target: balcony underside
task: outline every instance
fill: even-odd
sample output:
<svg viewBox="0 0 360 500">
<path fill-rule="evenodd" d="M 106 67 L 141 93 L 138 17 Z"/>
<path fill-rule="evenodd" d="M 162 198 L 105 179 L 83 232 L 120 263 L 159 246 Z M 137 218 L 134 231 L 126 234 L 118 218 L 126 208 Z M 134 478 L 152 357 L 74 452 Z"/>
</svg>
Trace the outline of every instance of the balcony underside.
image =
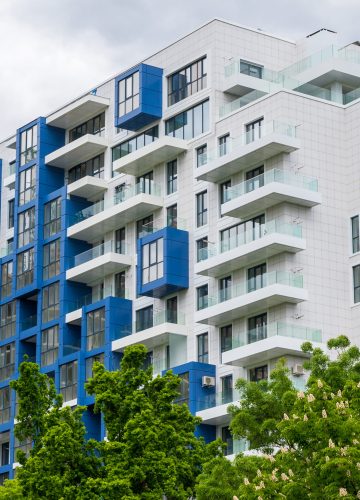
<svg viewBox="0 0 360 500">
<path fill-rule="evenodd" d="M 171 336 L 175 335 L 178 336 L 188 336 L 188 331 L 187 326 L 170 323 L 164 323 L 132 334 L 112 342 L 112 351 L 122 352 L 127 346 L 137 344 L 145 344 L 149 349 L 168 343 Z"/>
<path fill-rule="evenodd" d="M 274 284 L 255 291 L 224 301 L 212 306 L 203 309 L 195 313 L 195 322 L 217 326 L 224 323 L 228 323 L 236 319 L 265 310 L 271 307 L 277 306 L 286 303 L 299 303 L 308 299 L 308 293 L 305 289 L 279 284 Z"/>
<path fill-rule="evenodd" d="M 269 258 L 284 252 L 296 253 L 306 248 L 306 243 L 304 239 L 292 236 L 277 233 L 273 233 L 262 237 L 249 243 L 219 254 L 200 262 L 195 265 L 195 273 L 206 276 L 217 277 L 234 271 L 241 268 Z"/>
<path fill-rule="evenodd" d="M 52 166 L 66 170 L 100 154 L 107 148 L 107 142 L 105 138 L 89 134 L 86 134 L 80 138 L 71 142 L 49 154 L 45 158 L 45 163 Z"/>
<path fill-rule="evenodd" d="M 281 87 L 266 80 L 250 76 L 239 72 L 237 72 L 232 75 L 226 78 L 223 85 L 223 92 L 240 97 L 245 95 L 254 90 L 257 90 L 261 92 L 267 93 Z"/>
<path fill-rule="evenodd" d="M 104 277 L 110 274 L 118 273 L 131 266 L 132 262 L 132 257 L 128 255 L 120 254 L 113 252 L 109 252 L 72 268 L 66 272 L 66 279 L 72 281 L 84 283 L 88 284 Z"/>
<path fill-rule="evenodd" d="M 231 417 L 227 410 L 228 406 L 234 403 L 228 403 L 216 406 L 199 411 L 196 412 L 196 416 L 202 418 L 202 423 L 209 425 L 226 425 L 230 423 Z"/>
<path fill-rule="evenodd" d="M 49 125 L 65 129 L 71 128 L 81 123 L 85 122 L 89 119 L 99 114 L 109 106 L 110 99 L 90 94 L 89 94 L 71 103 L 47 117 L 46 122 Z"/>
<path fill-rule="evenodd" d="M 73 195 L 89 199 L 96 197 L 107 190 L 108 186 L 107 182 L 103 179 L 95 177 L 90 176 L 86 176 L 74 182 L 73 182 L 67 186 L 67 191 L 68 195 Z"/>
<path fill-rule="evenodd" d="M 261 163 L 274 156 L 284 153 L 289 153 L 297 150 L 300 146 L 299 140 L 295 138 L 276 133 L 272 133 L 258 140 L 254 141 L 239 148 L 204 165 L 196 169 L 195 176 L 197 180 L 204 180 L 212 182 L 220 182 L 225 179 L 240 172 L 245 169 L 257 164 Z"/>
</svg>

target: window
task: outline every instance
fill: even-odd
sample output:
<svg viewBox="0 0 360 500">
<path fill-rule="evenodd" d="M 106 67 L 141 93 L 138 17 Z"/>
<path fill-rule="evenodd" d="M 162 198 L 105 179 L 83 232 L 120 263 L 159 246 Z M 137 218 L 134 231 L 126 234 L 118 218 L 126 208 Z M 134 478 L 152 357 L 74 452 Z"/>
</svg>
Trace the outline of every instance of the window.
<svg viewBox="0 0 360 500">
<path fill-rule="evenodd" d="M 246 75 L 262 79 L 262 75 L 263 67 L 249 62 L 243 61 L 241 59 L 240 64 L 240 73 L 246 74 Z"/>
<path fill-rule="evenodd" d="M 174 402 L 178 404 L 188 404 L 189 402 L 189 372 L 186 372 L 182 374 L 179 374 L 180 381 L 179 388 L 179 395 L 175 400 Z"/>
<path fill-rule="evenodd" d="M 258 167 L 247 172 L 246 173 L 246 191 L 247 193 L 264 186 L 264 167 L 263 165 Z"/>
<path fill-rule="evenodd" d="M 351 218 L 352 236 L 352 252 L 355 253 L 360 251 L 360 247 L 359 228 L 359 216 L 356 216 Z"/>
<path fill-rule="evenodd" d="M 223 156 L 229 153 L 230 149 L 230 134 L 226 134 L 218 139 L 218 153 L 219 157 Z"/>
<path fill-rule="evenodd" d="M 22 253 L 18 254 L 17 259 L 17 288 L 19 289 L 32 284 L 34 279 L 34 249 L 30 247 L 30 249 Z"/>
<path fill-rule="evenodd" d="M 60 238 L 48 244 L 44 245 L 43 250 L 43 279 L 46 280 L 55 276 L 60 273 Z"/>
<path fill-rule="evenodd" d="M 170 227 L 177 228 L 177 204 L 175 204 L 167 208 L 167 226 Z"/>
<path fill-rule="evenodd" d="M 267 312 L 253 317 L 248 318 L 248 343 L 252 343 L 267 338 Z"/>
<path fill-rule="evenodd" d="M 122 184 L 115 186 L 114 199 L 115 197 L 115 203 L 120 203 L 126 200 L 126 193 L 127 187 L 126 183 L 122 183 Z"/>
<path fill-rule="evenodd" d="M 209 358 L 208 339 L 208 333 L 204 333 L 202 334 L 197 336 L 197 346 L 198 358 L 198 362 L 207 363 L 209 362 Z"/>
<path fill-rule="evenodd" d="M 61 198 L 58 198 L 44 205 L 44 239 L 48 238 L 60 232 L 61 228 Z"/>
<path fill-rule="evenodd" d="M 146 235 L 153 232 L 153 214 L 142 219 L 137 221 L 137 238 L 141 238 Z"/>
<path fill-rule="evenodd" d="M 17 451 L 20 450 L 24 452 L 27 458 L 29 457 L 30 452 L 32 448 L 32 439 L 30 438 L 20 442 L 15 436 L 14 445 L 14 457 L 18 456 L 17 455 Z"/>
<path fill-rule="evenodd" d="M 126 284 L 126 280 L 125 276 L 126 276 L 125 270 L 121 272 L 116 274 L 115 277 L 115 296 L 119 298 L 125 298 L 126 294 L 126 290 L 125 286 Z"/>
<path fill-rule="evenodd" d="M 152 305 L 145 308 L 137 310 L 136 313 L 136 331 L 146 330 L 146 329 L 154 327 L 153 326 L 153 307 Z"/>
<path fill-rule="evenodd" d="M 0 389 L 0 424 L 3 424 L 9 421 L 10 421 L 11 399 L 10 392 L 10 386 Z"/>
<path fill-rule="evenodd" d="M 138 189 L 138 193 L 144 193 L 151 194 L 152 190 L 153 180 L 153 172 L 151 171 L 141 176 L 137 177 L 136 182 L 136 186 Z"/>
<path fill-rule="evenodd" d="M 207 83 L 207 59 L 205 57 L 174 73 L 168 77 L 168 107 L 201 90 L 205 88 Z"/>
<path fill-rule="evenodd" d="M 36 197 L 36 167 L 35 165 L 21 172 L 20 171 L 20 176 L 19 199 L 19 204 L 20 206 L 32 200 Z"/>
<path fill-rule="evenodd" d="M 87 134 L 97 135 L 101 136 L 105 128 L 105 114 L 104 112 L 100 114 L 75 127 L 69 131 L 69 143 Z"/>
<path fill-rule="evenodd" d="M 226 447 L 224 451 L 224 455 L 227 456 L 232 455 L 234 452 L 233 439 L 229 426 L 226 427 L 222 427 L 221 432 L 221 438 L 224 443 L 226 443 Z"/>
<path fill-rule="evenodd" d="M 219 282 L 219 300 L 220 302 L 228 300 L 232 297 L 232 278 L 231 276 L 227 276 L 225 277 L 220 279 Z"/>
<path fill-rule="evenodd" d="M 196 164 L 197 168 L 207 164 L 207 146 L 206 144 L 201 146 L 196 149 Z"/>
<path fill-rule="evenodd" d="M 147 370 L 148 368 L 153 366 L 153 351 L 148 351 L 144 360 L 142 367 L 143 370 Z"/>
<path fill-rule="evenodd" d="M 93 366 L 95 362 L 100 362 L 98 363 L 104 364 L 104 353 L 101 353 L 86 359 L 85 364 L 85 373 L 86 381 L 93 377 Z"/>
<path fill-rule="evenodd" d="M 261 264 L 248 269 L 247 274 L 248 278 L 247 289 L 247 293 L 257 290 L 266 286 L 266 263 Z"/>
<path fill-rule="evenodd" d="M 1 298 L 3 299 L 11 295 L 12 282 L 13 276 L 13 261 L 10 261 L 3 264 L 2 263 L 1 270 Z"/>
<path fill-rule="evenodd" d="M 258 120 L 257 120 L 246 125 L 246 144 L 250 143 L 261 138 L 262 134 L 261 135 L 261 130 L 263 123 L 264 119 L 262 118 Z"/>
<path fill-rule="evenodd" d="M 208 307 L 208 286 L 207 284 L 201 286 L 196 289 L 197 297 L 197 310 L 200 310 L 204 308 Z"/>
<path fill-rule="evenodd" d="M 35 233 L 35 206 L 19 214 L 18 219 L 18 247 L 21 247 L 30 243 L 34 241 Z"/>
<path fill-rule="evenodd" d="M 10 229 L 14 227 L 14 215 L 15 203 L 15 199 L 12 199 L 8 201 L 8 229 Z"/>
<path fill-rule="evenodd" d="M 60 366 L 60 391 L 63 397 L 64 402 L 73 400 L 77 398 L 77 386 L 78 368 L 78 364 L 77 360 Z"/>
<path fill-rule="evenodd" d="M 354 297 L 354 302 L 356 303 L 360 302 L 360 265 L 358 265 L 353 267 L 353 277 Z"/>
<path fill-rule="evenodd" d="M 207 198 L 207 191 L 204 191 L 196 195 L 196 221 L 197 227 L 200 227 L 207 224 L 208 220 L 207 217 L 208 213 Z"/>
<path fill-rule="evenodd" d="M 220 203 L 221 205 L 225 203 L 230 200 L 230 195 L 229 191 L 231 188 L 231 180 L 229 180 L 221 184 L 220 185 Z"/>
<path fill-rule="evenodd" d="M 8 465 L 10 462 L 9 450 L 10 436 L 10 431 L 0 432 L 0 458 L 1 460 L 0 465 L 3 466 Z"/>
<path fill-rule="evenodd" d="M 41 348 L 41 366 L 47 366 L 51 365 L 56 362 L 58 358 L 59 338 L 59 327 L 60 326 L 56 325 L 52 327 L 42 331 Z"/>
<path fill-rule="evenodd" d="M 159 239 L 147 244 L 142 247 L 142 283 L 145 284 L 156 280 L 162 278 L 164 274 L 163 253 L 163 238 L 159 238 Z"/>
<path fill-rule="evenodd" d="M 0 382 L 9 378 L 14 374 L 15 368 L 15 341 L 10 344 L 5 345 L 0 348 Z"/>
<path fill-rule="evenodd" d="M 251 382 L 257 382 L 263 380 L 267 380 L 268 378 L 268 368 L 267 364 L 262 366 L 253 368 L 249 370 L 249 378 Z"/>
<path fill-rule="evenodd" d="M 2 341 L 15 335 L 16 331 L 16 301 L 12 301 L 7 303 L 0 306 L 0 340 Z"/>
<path fill-rule="evenodd" d="M 37 150 L 37 124 L 21 133 L 20 138 L 20 164 L 21 166 L 36 158 Z"/>
<path fill-rule="evenodd" d="M 208 131 L 209 129 L 209 102 L 208 100 L 201 103 L 196 106 L 176 115 L 165 122 L 165 129 L 166 135 L 182 139 L 189 140 Z"/>
<path fill-rule="evenodd" d="M 118 82 L 118 116 L 120 117 L 131 112 L 139 107 L 139 70 L 128 77 L 123 79 Z"/>
<path fill-rule="evenodd" d="M 177 296 L 167 299 L 166 304 L 166 322 L 177 324 L 178 320 L 178 313 L 177 300 Z"/>
<path fill-rule="evenodd" d="M 45 323 L 53 320 L 59 317 L 59 282 L 55 282 L 55 283 L 43 288 L 42 295 L 42 322 Z"/>
<path fill-rule="evenodd" d="M 158 126 L 155 126 L 134 137 L 119 144 L 112 148 L 112 162 L 113 162 L 153 142 L 159 137 L 159 133 Z"/>
<path fill-rule="evenodd" d="M 87 314 L 87 350 L 92 350 L 99 347 L 103 346 L 105 342 L 105 307 L 92 311 Z"/>
<path fill-rule="evenodd" d="M 14 238 L 9 238 L 7 241 L 7 255 L 11 254 L 12 252 L 13 254 L 14 248 Z"/>
<path fill-rule="evenodd" d="M 227 325 L 220 328 L 220 347 L 221 353 L 225 352 L 232 349 L 232 325 Z"/>
<path fill-rule="evenodd" d="M 167 163 L 167 193 L 168 195 L 176 192 L 177 190 L 177 161 L 176 159 Z"/>
<path fill-rule="evenodd" d="M 101 178 L 105 177 L 104 176 L 104 153 L 81 163 L 75 166 L 69 170 L 69 181 L 68 179 L 69 184 L 74 182 L 86 176 Z"/>
<path fill-rule="evenodd" d="M 233 400 L 233 377 L 232 375 L 228 375 L 221 378 L 222 404 L 231 403 Z"/>
<path fill-rule="evenodd" d="M 196 241 L 197 253 L 197 262 L 202 262 L 200 261 L 205 260 L 209 257 L 208 252 L 208 237 L 206 236 Z"/>
<path fill-rule="evenodd" d="M 9 472 L 3 472 L 5 473 L 0 473 L 0 485 L 2 486 L 4 484 L 5 480 L 9 479 Z"/>
<path fill-rule="evenodd" d="M 125 231 L 125 227 L 124 227 L 115 231 L 115 252 L 120 254 L 124 254 L 126 253 L 125 249 L 126 245 L 125 240 L 125 236 L 126 232 Z"/>
<path fill-rule="evenodd" d="M 265 227 L 265 216 L 266 215 L 262 214 L 249 220 L 236 225 L 226 229 L 220 232 L 220 240 L 221 252 L 224 252 L 230 250 L 239 246 L 250 242 L 263 236 Z"/>
</svg>

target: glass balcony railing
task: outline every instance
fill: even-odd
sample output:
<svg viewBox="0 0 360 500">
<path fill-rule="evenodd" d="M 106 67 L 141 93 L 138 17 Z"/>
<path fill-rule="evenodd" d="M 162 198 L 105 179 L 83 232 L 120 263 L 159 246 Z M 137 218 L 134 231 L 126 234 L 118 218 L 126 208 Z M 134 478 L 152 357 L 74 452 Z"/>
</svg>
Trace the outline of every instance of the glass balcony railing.
<svg viewBox="0 0 360 500">
<path fill-rule="evenodd" d="M 95 303 L 108 297 L 127 298 L 129 297 L 129 291 L 126 289 L 118 289 L 115 287 L 110 286 L 105 288 L 98 291 L 93 291 L 93 292 L 83 296 L 74 301 L 69 301 L 67 304 L 67 313 L 80 309 L 84 306 L 90 305 Z"/>
<path fill-rule="evenodd" d="M 140 194 L 148 194 L 156 196 L 161 196 L 161 189 L 160 185 L 156 184 L 152 181 L 145 183 L 141 182 L 127 188 L 123 191 L 114 195 L 113 199 L 107 200 L 101 200 L 73 215 L 70 219 L 70 225 L 73 225 L 89 218 L 107 209 L 120 204 Z"/>
<path fill-rule="evenodd" d="M 124 243 L 118 244 L 114 241 L 108 241 L 101 244 L 75 256 L 73 260 L 72 267 L 75 267 L 90 261 L 107 253 L 112 252 L 123 254 L 129 254 L 129 246 Z"/>
<path fill-rule="evenodd" d="M 273 182 L 276 182 L 305 189 L 316 192 L 318 191 L 318 182 L 316 178 L 309 177 L 300 175 L 290 171 L 275 169 L 273 169 L 260 175 L 245 181 L 230 188 L 226 192 L 226 197 L 225 202 L 246 194 L 266 185 Z"/>
<path fill-rule="evenodd" d="M 198 309 L 199 310 L 216 305 L 225 301 L 247 294 L 274 284 L 279 284 L 299 288 L 303 288 L 303 277 L 304 276 L 284 271 L 272 271 L 274 272 L 265 273 L 256 277 L 256 278 L 246 280 L 245 282 L 238 285 L 231 286 L 219 291 L 217 296 L 213 296 L 205 295 L 199 300 Z"/>
<path fill-rule="evenodd" d="M 213 245 L 206 248 L 199 249 L 197 253 L 198 262 L 206 260 L 209 258 L 245 245 L 262 238 L 267 235 L 276 233 L 283 234 L 300 238 L 302 237 L 302 225 L 287 223 L 281 218 L 275 219 L 264 224 L 259 224 L 252 228 L 236 235 L 235 237 L 223 239 L 218 246 Z"/>
<path fill-rule="evenodd" d="M 20 324 L 21 331 L 23 331 L 31 328 L 37 325 L 37 315 L 35 314 L 36 315 L 31 315 L 24 319 Z"/>
<path fill-rule="evenodd" d="M 185 325 L 185 314 L 180 312 L 169 310 L 171 311 L 165 311 L 155 312 L 152 317 L 146 320 L 139 320 L 135 322 L 134 327 L 132 331 L 135 332 L 143 331 L 144 330 L 167 323 L 169 323 L 181 325 Z"/>
<path fill-rule="evenodd" d="M 270 93 L 271 89 L 269 85 L 269 88 L 267 92 L 260 91 L 258 90 L 254 90 L 230 102 L 220 106 L 219 112 L 220 118 L 237 110 L 253 102 Z"/>
<path fill-rule="evenodd" d="M 297 325 L 290 324 L 283 322 L 274 322 L 251 330 L 239 338 L 234 338 L 232 342 L 232 349 L 240 347 L 272 337 L 277 336 L 299 339 L 301 340 L 315 342 L 322 342 L 322 333 L 320 329 L 315 329 Z"/>
<path fill-rule="evenodd" d="M 149 234 L 152 234 L 166 227 L 171 227 L 182 230 L 188 230 L 188 224 L 185 218 L 176 217 L 171 220 L 168 220 L 165 226 L 161 221 L 155 220 L 143 225 L 139 229 L 139 239 Z"/>
<path fill-rule="evenodd" d="M 4 170 L 4 178 L 8 177 L 16 173 L 16 163 L 10 163 L 9 166 L 8 164 Z"/>
<path fill-rule="evenodd" d="M 230 139 L 227 141 L 226 146 L 223 144 L 219 146 L 214 150 L 209 152 L 206 152 L 198 156 L 198 164 L 205 165 L 219 158 L 224 157 L 230 153 L 242 148 L 246 145 L 257 141 L 271 134 L 276 133 L 286 137 L 296 138 L 296 127 L 292 125 L 277 121 L 278 120 L 273 120 L 262 125 L 255 130 L 250 130 L 238 138 Z"/>
<path fill-rule="evenodd" d="M 233 388 L 228 390 L 214 393 L 207 396 L 202 400 L 197 401 L 197 411 L 199 411 L 214 407 L 219 406 L 226 404 L 230 404 L 233 402 L 238 401 L 240 397 L 239 393 L 237 389 Z"/>
</svg>

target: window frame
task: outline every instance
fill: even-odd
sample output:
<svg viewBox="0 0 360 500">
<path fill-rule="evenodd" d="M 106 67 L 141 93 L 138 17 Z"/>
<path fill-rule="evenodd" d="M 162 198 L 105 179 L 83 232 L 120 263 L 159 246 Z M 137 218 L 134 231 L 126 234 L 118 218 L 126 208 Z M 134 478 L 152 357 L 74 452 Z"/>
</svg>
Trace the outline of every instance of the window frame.
<svg viewBox="0 0 360 500">
<path fill-rule="evenodd" d="M 14 271 L 13 260 L 11 260 L 6 262 L 1 265 L 1 298 L 2 300 L 10 296 L 12 291 L 12 286 L 14 274 Z"/>
<path fill-rule="evenodd" d="M 145 285 L 153 282 L 164 277 L 164 239 L 165 238 L 161 237 L 142 246 L 142 284 Z"/>
<path fill-rule="evenodd" d="M 197 338 L 197 361 L 203 363 L 209 363 L 209 334 L 207 331 L 196 336 Z"/>
<path fill-rule="evenodd" d="M 78 378 L 78 360 L 72 360 L 74 361 L 60 365 L 60 392 L 63 396 L 64 402 L 73 400 L 77 398 Z"/>
<path fill-rule="evenodd" d="M 190 140 L 207 132 L 209 132 L 210 128 L 209 120 L 210 118 L 210 111 L 209 98 L 199 103 L 194 106 L 175 115 L 165 121 L 165 135 L 186 140 Z"/>
<path fill-rule="evenodd" d="M 57 281 L 46 286 L 42 288 L 42 323 L 47 323 L 54 320 L 59 318 L 60 310 L 60 283 L 61 282 Z"/>
<path fill-rule="evenodd" d="M 86 318 L 86 350 L 90 351 L 104 346 L 105 342 L 105 319 L 106 315 L 104 306 L 95 310 L 88 312 Z"/>
<path fill-rule="evenodd" d="M 18 236 L 17 240 L 18 242 L 18 248 L 20 248 L 34 242 L 35 236 L 35 207 L 31 207 L 19 213 L 18 214 L 18 226 L 17 230 Z"/>
<path fill-rule="evenodd" d="M 48 243 L 43 246 L 43 280 L 47 280 L 60 274 L 60 246 L 61 242 L 59 237 L 58 239 L 52 241 Z M 53 257 L 56 258 L 53 260 L 49 260 Z"/>
<path fill-rule="evenodd" d="M 38 132 L 38 128 L 37 123 L 31 127 L 25 130 L 20 133 L 20 166 L 23 166 L 31 161 L 36 159 L 37 154 L 38 138 L 37 136 Z"/>
<path fill-rule="evenodd" d="M 42 330 L 41 335 L 41 366 L 49 366 L 53 364 L 58 360 L 59 354 L 59 324 L 53 326 L 46 329 Z"/>
<path fill-rule="evenodd" d="M 17 255 L 17 277 L 16 275 L 17 280 L 16 285 L 17 289 L 23 288 L 32 284 L 34 280 L 34 248 L 32 247 L 27 250 L 18 254 Z"/>
<path fill-rule="evenodd" d="M 167 195 L 170 195 L 178 191 L 177 183 L 178 179 L 177 159 L 174 159 L 174 160 L 167 162 L 166 173 L 167 171 Z"/>
<path fill-rule="evenodd" d="M 198 193 L 196 195 L 196 226 L 197 228 L 202 227 L 208 224 L 208 195 L 207 190 L 205 190 Z"/>
<path fill-rule="evenodd" d="M 119 118 L 125 116 L 140 107 L 140 71 L 138 70 L 117 82 L 117 87 L 118 105 L 117 114 Z M 131 85 L 131 89 L 129 88 Z M 129 104 L 129 108 L 127 107 Z"/>
<path fill-rule="evenodd" d="M 206 55 L 189 64 L 167 76 L 167 101 L 169 107 L 196 93 L 207 87 L 207 57 Z"/>
<path fill-rule="evenodd" d="M 44 204 L 44 239 L 47 239 L 57 234 L 61 231 L 62 199 L 61 197 L 58 197 Z M 52 218 L 55 213 L 56 217 Z"/>
<path fill-rule="evenodd" d="M 26 169 L 22 170 L 19 174 L 19 207 L 31 201 L 36 198 L 36 165 L 32 165 L 32 166 Z"/>
</svg>

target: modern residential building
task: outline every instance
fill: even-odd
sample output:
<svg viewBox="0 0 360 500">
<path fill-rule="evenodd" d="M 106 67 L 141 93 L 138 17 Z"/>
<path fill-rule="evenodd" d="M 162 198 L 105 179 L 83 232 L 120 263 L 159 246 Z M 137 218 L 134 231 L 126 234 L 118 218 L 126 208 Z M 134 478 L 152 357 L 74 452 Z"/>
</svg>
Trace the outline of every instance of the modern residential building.
<svg viewBox="0 0 360 500">
<path fill-rule="evenodd" d="M 93 412 L 93 400 L 83 388 L 97 359 L 109 369 L 116 369 L 126 346 L 141 343 L 149 348 L 147 363 L 152 364 L 156 375 L 171 367 L 182 379 L 181 398 L 203 421 L 197 432 L 209 441 L 221 436 L 228 443 L 228 456 L 245 445 L 231 440 L 227 406 L 238 398 L 233 386 L 239 376 L 255 381 L 267 378 L 279 357 L 285 356 L 297 388 L 305 385 L 301 343 L 307 339 L 318 345 L 343 332 L 359 343 L 360 307 L 359 171 L 360 145 L 357 134 L 360 121 L 360 43 L 340 44 L 337 34 L 324 28 L 296 42 L 220 20 L 214 20 L 46 116 L 35 119 L 0 144 L 1 172 L 0 409 L 1 479 L 13 475 L 16 448 L 32 444 L 16 442 L 13 432 L 17 401 L 9 387 L 25 354 L 53 379 L 67 406 L 87 405 L 85 419 L 89 435 L 101 439 L 105 434 L 103 420 Z"/>
</svg>

